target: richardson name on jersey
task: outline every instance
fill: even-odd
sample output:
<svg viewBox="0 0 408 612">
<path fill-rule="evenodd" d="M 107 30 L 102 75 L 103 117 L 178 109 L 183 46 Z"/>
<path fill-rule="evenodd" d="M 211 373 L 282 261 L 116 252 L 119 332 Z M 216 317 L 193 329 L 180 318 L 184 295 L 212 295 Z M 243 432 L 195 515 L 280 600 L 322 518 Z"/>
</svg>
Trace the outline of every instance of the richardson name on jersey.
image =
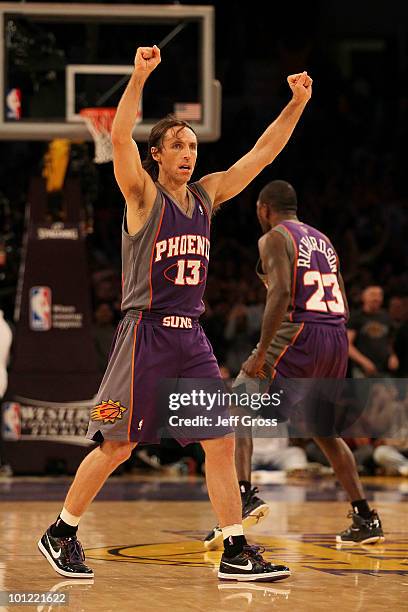
<svg viewBox="0 0 408 612">
<path fill-rule="evenodd" d="M 183 255 L 200 255 L 209 260 L 210 242 L 206 237 L 199 235 L 189 234 L 185 235 L 177 236 L 159 241 L 156 245 L 156 253 L 155 262 L 161 261 L 164 258 L 168 258 Z"/>
<path fill-rule="evenodd" d="M 325 256 L 332 272 L 337 272 L 337 256 L 333 248 L 323 239 L 317 239 L 312 236 L 303 236 L 299 242 L 299 249 L 298 254 L 297 267 L 305 267 L 310 268 L 311 264 L 311 257 L 313 252 L 317 251 Z"/>
</svg>

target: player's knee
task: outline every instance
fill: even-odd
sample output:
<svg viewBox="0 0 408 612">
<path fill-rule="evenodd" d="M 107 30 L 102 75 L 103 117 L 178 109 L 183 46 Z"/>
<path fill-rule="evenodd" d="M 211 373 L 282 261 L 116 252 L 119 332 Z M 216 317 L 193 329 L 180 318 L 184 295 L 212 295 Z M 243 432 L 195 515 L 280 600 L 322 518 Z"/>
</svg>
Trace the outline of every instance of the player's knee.
<svg viewBox="0 0 408 612">
<path fill-rule="evenodd" d="M 107 441 L 102 444 L 102 449 L 104 453 L 108 454 L 110 460 L 113 465 L 119 465 L 124 462 L 130 458 L 132 452 L 136 445 L 136 443 L 126 442 L 117 442 Z"/>
</svg>

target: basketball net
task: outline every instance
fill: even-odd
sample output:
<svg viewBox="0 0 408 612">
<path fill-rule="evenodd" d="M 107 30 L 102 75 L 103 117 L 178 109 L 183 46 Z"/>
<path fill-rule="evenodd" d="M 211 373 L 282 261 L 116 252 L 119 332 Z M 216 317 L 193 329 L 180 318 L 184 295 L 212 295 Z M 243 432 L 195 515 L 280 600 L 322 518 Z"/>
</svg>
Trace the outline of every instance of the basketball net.
<svg viewBox="0 0 408 612">
<path fill-rule="evenodd" d="M 93 108 L 84 108 L 80 110 L 80 114 L 87 126 L 93 138 L 95 145 L 95 151 L 94 162 L 100 164 L 112 161 L 113 157 L 113 150 L 111 138 L 111 130 L 114 117 L 116 113 L 116 108 L 106 107 L 95 107 Z"/>
</svg>

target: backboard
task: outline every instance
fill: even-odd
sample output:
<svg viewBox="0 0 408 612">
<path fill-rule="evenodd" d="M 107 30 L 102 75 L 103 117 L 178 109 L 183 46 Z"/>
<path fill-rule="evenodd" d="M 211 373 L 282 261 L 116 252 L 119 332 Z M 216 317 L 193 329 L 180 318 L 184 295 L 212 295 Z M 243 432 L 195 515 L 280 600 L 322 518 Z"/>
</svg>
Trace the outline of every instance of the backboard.
<svg viewBox="0 0 408 612">
<path fill-rule="evenodd" d="M 152 126 L 165 115 L 175 111 L 192 122 L 201 141 L 217 140 L 220 132 L 221 92 L 220 84 L 214 79 L 214 8 L 210 6 L 173 5 L 22 3 L 0 3 L 0 75 L 0 139 L 49 140 L 55 138 L 92 139 L 79 114 L 80 108 L 96 106 L 117 106 L 132 70 L 136 47 L 163 43 L 161 64 L 146 84 L 143 94 L 143 109 L 140 122 L 135 126 L 134 137 L 140 141 L 147 140 Z"/>
</svg>

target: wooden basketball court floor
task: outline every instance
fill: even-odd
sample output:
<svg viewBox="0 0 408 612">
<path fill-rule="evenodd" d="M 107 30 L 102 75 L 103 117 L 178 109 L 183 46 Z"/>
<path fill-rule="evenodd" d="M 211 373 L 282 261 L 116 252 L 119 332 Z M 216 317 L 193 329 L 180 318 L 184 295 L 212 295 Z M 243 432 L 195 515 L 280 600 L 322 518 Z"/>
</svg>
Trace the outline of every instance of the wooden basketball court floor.
<svg viewBox="0 0 408 612">
<path fill-rule="evenodd" d="M 262 523 L 248 531 L 248 540 L 265 547 L 267 559 L 286 562 L 294 572 L 289 579 L 271 583 L 220 582 L 215 575 L 221 552 L 205 552 L 201 541 L 214 523 L 214 516 L 207 498 L 204 481 L 193 477 L 174 477 L 120 476 L 111 478 L 82 521 L 79 534 L 96 577 L 92 580 L 68 580 L 56 574 L 37 550 L 36 542 L 60 509 L 70 479 L 9 478 L 0 480 L 0 517 L 1 527 L 0 558 L 0 591 L 52 592 L 69 594 L 69 605 L 44 604 L 2 607 L 1 610 L 33 609 L 43 612 L 54 610 L 90 611 L 141 611 L 172 610 L 179 612 L 283 610 L 298 611 L 332 610 L 336 607 L 353 611 L 408 610 L 408 479 L 366 479 L 366 490 L 371 503 L 380 513 L 386 533 L 386 542 L 380 545 L 336 548 L 335 533 L 349 525 L 346 515 L 349 508 L 343 493 L 332 480 L 288 482 L 284 484 L 262 487 L 262 497 L 270 503 L 271 513 Z"/>
</svg>

